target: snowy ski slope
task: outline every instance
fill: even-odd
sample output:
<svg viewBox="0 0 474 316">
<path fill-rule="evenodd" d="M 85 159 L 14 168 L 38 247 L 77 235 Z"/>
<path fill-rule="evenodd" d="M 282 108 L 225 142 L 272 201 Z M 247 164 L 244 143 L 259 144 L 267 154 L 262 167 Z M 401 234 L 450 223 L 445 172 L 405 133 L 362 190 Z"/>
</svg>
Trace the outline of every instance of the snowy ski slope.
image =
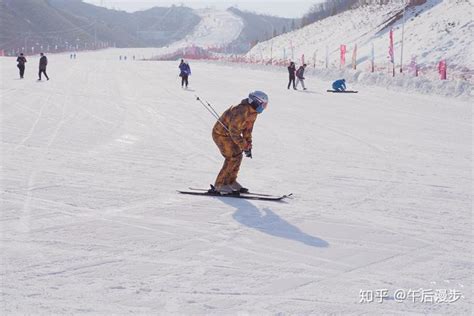
<svg viewBox="0 0 474 316">
<path fill-rule="evenodd" d="M 201 18 L 200 22 L 190 34 L 186 36 L 183 40 L 175 42 L 166 47 L 158 50 L 161 53 L 166 53 L 193 46 L 204 47 L 210 47 L 228 44 L 235 40 L 240 34 L 244 26 L 244 23 L 242 19 L 231 12 L 226 10 L 218 10 L 208 8 L 210 9 L 200 9 L 195 11 Z"/>
<path fill-rule="evenodd" d="M 411 313 L 472 315 L 472 105 L 465 100 L 390 91 L 376 87 L 350 86 L 360 92 L 355 95 L 337 95 L 324 93 L 330 83 L 307 76 L 308 92 L 286 90 L 286 75 L 191 61 L 190 91 L 179 88 L 176 62 L 120 62 L 117 56 L 136 53 L 124 50 L 108 50 L 104 52 L 79 54 L 74 62 L 66 55 L 50 55 L 49 82 L 35 82 L 38 57 L 29 57 L 25 80 L 18 80 L 13 58 L 0 58 L 2 147 L 0 311 L 2 315 L 37 314 L 208 314 L 213 315 L 252 314 L 379 314 L 405 315 Z M 269 108 L 257 120 L 254 131 L 254 159 L 244 159 L 240 175 L 241 182 L 257 192 L 294 193 L 295 199 L 285 203 L 260 202 L 179 195 L 175 190 L 212 183 L 223 161 L 210 136 L 213 119 L 195 100 L 195 93 L 213 104 L 220 113 L 255 89 L 265 90 L 270 96 Z M 393 295 L 397 289 L 414 290 L 455 290 L 463 296 L 453 303 L 412 302 L 410 298 L 398 303 Z M 388 294 L 383 303 L 360 303 L 360 292 L 387 288 Z"/>
<path fill-rule="evenodd" d="M 326 45 L 329 50 L 329 63 L 338 67 L 340 55 L 339 48 L 341 44 L 347 45 L 346 64 L 350 66 L 354 45 L 357 44 L 357 58 L 359 64 L 364 63 L 360 67 L 369 68 L 372 43 L 375 51 L 375 62 L 382 66 L 388 62 L 389 32 L 391 26 L 394 30 L 395 64 L 400 65 L 402 29 L 403 18 L 390 25 L 394 16 L 402 11 L 404 1 L 394 1 L 390 4 L 363 6 L 322 20 L 295 31 L 284 34 L 273 39 L 256 45 L 247 55 L 257 58 L 272 58 L 283 59 L 285 49 L 286 58 L 293 58 L 291 49 L 293 45 L 293 57 L 298 60 L 303 53 L 311 65 L 315 54 L 319 65 L 324 65 L 326 56 Z M 404 29 L 404 65 L 408 66 L 415 57 L 418 64 L 425 65 L 437 64 L 441 59 L 446 59 L 451 70 L 455 67 L 466 72 L 465 68 L 474 69 L 473 60 L 470 56 L 472 49 L 472 33 L 474 25 L 472 18 L 473 6 L 472 1 L 454 0 L 428 0 L 426 4 L 409 8 L 406 12 L 406 21 Z"/>
</svg>

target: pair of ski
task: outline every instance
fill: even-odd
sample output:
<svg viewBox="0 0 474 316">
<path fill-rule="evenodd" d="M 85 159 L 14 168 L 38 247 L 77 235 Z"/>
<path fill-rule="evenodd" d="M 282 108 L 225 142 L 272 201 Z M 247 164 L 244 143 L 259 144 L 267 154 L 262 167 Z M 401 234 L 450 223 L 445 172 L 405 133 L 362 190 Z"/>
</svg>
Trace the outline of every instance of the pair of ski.
<svg viewBox="0 0 474 316">
<path fill-rule="evenodd" d="M 234 192 L 226 194 L 221 193 L 217 192 L 209 192 L 208 189 L 194 188 L 189 187 L 189 191 L 178 190 L 179 193 L 184 194 L 204 196 L 221 197 L 237 198 L 253 200 L 276 201 L 281 201 L 291 197 L 292 193 L 284 195 L 275 195 L 249 192 L 245 193 Z"/>
</svg>

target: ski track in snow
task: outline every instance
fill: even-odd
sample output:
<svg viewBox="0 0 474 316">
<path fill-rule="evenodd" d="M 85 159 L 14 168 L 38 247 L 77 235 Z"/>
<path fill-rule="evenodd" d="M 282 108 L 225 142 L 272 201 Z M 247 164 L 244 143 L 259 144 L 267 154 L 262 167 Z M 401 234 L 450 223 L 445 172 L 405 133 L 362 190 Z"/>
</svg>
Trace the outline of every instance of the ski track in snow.
<svg viewBox="0 0 474 316">
<path fill-rule="evenodd" d="M 286 74 L 207 63 L 191 62 L 190 90 L 181 90 L 175 62 L 119 62 L 117 55 L 152 54 L 152 49 L 111 50 L 79 54 L 77 60 L 69 60 L 68 55 L 50 55 L 50 82 L 34 82 L 35 57 L 30 57 L 25 80 L 14 80 L 18 74 L 13 58 L 0 58 L 2 109 L 2 211 L 0 219 L 2 264 L 1 309 L 4 314 L 108 314 L 113 313 L 164 314 L 313 314 L 336 313 L 399 314 L 416 313 L 465 315 L 472 313 L 472 200 L 470 168 L 472 159 L 471 106 L 466 100 L 392 91 L 360 86 L 358 95 L 336 95 L 324 93 L 330 83 L 308 76 L 307 85 L 312 93 L 286 90 Z M 205 187 L 213 181 L 223 161 L 210 136 L 214 120 L 195 98 L 195 94 L 211 102 L 219 113 L 241 100 L 250 90 L 261 89 L 271 95 L 268 110 L 258 118 L 254 130 L 254 159 L 243 160 L 239 180 L 254 190 L 272 193 L 294 193 L 294 199 L 281 203 L 177 195 L 176 188 Z M 395 302 L 392 295 L 396 289 L 456 288 L 465 296 L 454 304 Z M 359 290 L 386 289 L 391 296 L 384 303 L 360 304 Z"/>
</svg>

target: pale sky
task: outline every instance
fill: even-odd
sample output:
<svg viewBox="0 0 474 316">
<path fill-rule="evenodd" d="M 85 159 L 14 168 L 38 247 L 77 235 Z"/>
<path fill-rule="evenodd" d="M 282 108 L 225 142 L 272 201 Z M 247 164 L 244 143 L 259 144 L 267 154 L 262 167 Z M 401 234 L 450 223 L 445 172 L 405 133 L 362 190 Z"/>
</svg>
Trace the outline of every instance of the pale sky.
<svg viewBox="0 0 474 316">
<path fill-rule="evenodd" d="M 209 0 L 211 1 L 203 0 L 82 0 L 95 5 L 101 5 L 110 8 L 114 8 L 130 12 L 147 9 L 155 6 L 168 7 L 172 5 L 182 5 L 193 8 L 200 8 L 213 7 L 219 9 L 227 9 L 228 7 L 235 6 L 242 10 L 251 11 L 259 13 L 293 18 L 302 17 L 313 4 L 323 1 L 321 0 L 235 0 Z"/>
</svg>

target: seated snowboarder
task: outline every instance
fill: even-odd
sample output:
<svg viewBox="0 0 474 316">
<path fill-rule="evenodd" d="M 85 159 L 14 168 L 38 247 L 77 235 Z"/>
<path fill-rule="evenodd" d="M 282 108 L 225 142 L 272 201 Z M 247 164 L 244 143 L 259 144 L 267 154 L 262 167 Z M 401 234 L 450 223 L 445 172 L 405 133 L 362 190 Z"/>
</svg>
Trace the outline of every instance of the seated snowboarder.
<svg viewBox="0 0 474 316">
<path fill-rule="evenodd" d="M 248 98 L 243 99 L 238 105 L 232 106 L 223 113 L 220 118 L 213 127 L 212 136 L 221 153 L 225 159 L 224 163 L 216 179 L 214 184 L 208 192 L 213 193 L 227 194 L 234 193 L 245 193 L 249 191 L 237 182 L 237 177 L 240 167 L 242 159 L 242 153 L 245 153 L 246 157 L 252 158 L 252 132 L 254 124 L 258 114 L 262 113 L 267 106 L 268 102 L 268 96 L 263 92 L 259 91 L 255 91 L 249 94 Z"/>
<path fill-rule="evenodd" d="M 345 91 L 346 89 L 345 79 L 341 79 L 333 82 L 332 87 L 334 91 Z"/>
</svg>

